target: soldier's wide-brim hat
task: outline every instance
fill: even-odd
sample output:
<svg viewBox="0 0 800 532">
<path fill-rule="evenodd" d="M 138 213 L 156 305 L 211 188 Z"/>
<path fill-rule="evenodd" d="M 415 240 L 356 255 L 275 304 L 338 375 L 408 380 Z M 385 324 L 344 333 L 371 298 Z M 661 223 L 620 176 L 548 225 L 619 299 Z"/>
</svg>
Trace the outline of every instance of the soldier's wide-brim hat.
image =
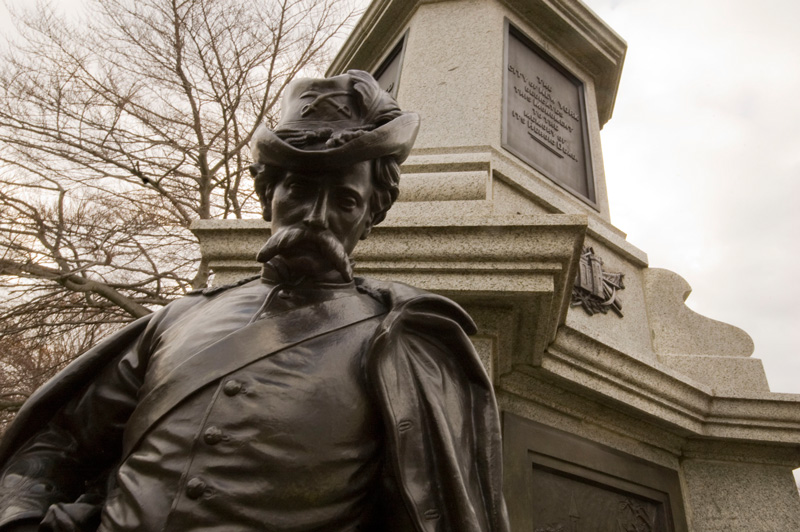
<svg viewBox="0 0 800 532">
<path fill-rule="evenodd" d="M 392 156 L 399 165 L 409 155 L 418 131 L 420 120 L 418 114 L 401 111 L 394 99 L 378 85 L 371 75 L 362 71 L 352 70 L 343 75 L 322 79 L 295 79 L 287 88 L 283 98 L 281 118 L 274 131 L 262 124 L 255 133 L 251 146 L 254 162 L 289 169 L 301 168 L 307 169 L 348 166 L 363 161 Z"/>
</svg>

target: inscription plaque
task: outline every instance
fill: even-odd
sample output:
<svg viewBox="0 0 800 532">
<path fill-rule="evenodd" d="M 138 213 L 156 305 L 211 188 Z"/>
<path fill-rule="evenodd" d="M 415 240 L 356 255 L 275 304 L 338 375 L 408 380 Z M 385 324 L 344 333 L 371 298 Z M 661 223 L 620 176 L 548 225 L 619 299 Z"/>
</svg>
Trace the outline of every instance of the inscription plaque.
<svg viewBox="0 0 800 532">
<path fill-rule="evenodd" d="M 507 21 L 504 82 L 503 121 L 502 146 L 517 156 L 556 183 L 596 208 L 595 189 L 590 157 L 583 85 L 579 80 Z"/>
</svg>

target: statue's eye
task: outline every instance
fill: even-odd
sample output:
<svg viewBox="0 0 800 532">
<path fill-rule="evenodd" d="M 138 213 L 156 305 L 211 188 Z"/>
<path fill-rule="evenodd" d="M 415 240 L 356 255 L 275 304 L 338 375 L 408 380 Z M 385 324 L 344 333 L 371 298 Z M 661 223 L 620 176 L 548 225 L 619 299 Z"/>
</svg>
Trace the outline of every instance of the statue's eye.
<svg viewBox="0 0 800 532">
<path fill-rule="evenodd" d="M 358 202 L 356 198 L 350 195 L 344 195 L 339 197 L 338 201 L 340 208 L 350 211 L 358 207 Z"/>
<path fill-rule="evenodd" d="M 291 193 L 298 194 L 304 194 L 308 193 L 313 190 L 312 184 L 307 181 L 301 180 L 294 180 L 288 184 L 288 188 Z"/>
</svg>

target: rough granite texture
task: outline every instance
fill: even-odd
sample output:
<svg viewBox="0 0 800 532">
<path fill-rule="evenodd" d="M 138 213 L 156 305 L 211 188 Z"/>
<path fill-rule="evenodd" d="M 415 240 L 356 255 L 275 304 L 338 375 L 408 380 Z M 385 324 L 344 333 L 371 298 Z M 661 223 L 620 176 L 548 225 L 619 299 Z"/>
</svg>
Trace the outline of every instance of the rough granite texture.
<svg viewBox="0 0 800 532">
<path fill-rule="evenodd" d="M 596 256 L 603 260 L 603 271 L 611 273 L 624 273 L 623 281 L 625 288 L 617 293 L 622 303 L 623 318 L 611 311 L 606 314 L 588 315 L 581 306 L 572 307 L 567 318 L 567 325 L 610 347 L 645 361 L 655 361 L 656 357 L 652 347 L 643 293 L 641 268 L 620 256 L 615 250 L 588 236 L 583 246 L 592 248 Z"/>
<path fill-rule="evenodd" d="M 485 145 L 493 136 L 499 145 L 501 101 L 497 96 L 502 92 L 502 12 L 493 3 L 480 0 L 458 1 L 459 16 L 453 17 L 453 3 L 421 4 L 415 14 L 408 36 L 398 100 L 403 109 L 412 109 L 423 117 L 423 123 L 415 145 L 416 149 Z"/>
<path fill-rule="evenodd" d="M 659 355 L 658 360 L 672 368 L 698 381 L 710 384 L 716 393 L 722 394 L 745 390 L 752 391 L 769 392 L 769 386 L 761 359 L 746 357 L 684 355 Z"/>
<path fill-rule="evenodd" d="M 403 175 L 398 202 L 477 200 L 486 200 L 489 177 L 487 171 L 467 171 L 465 172 L 451 172 L 408 174 Z"/>
<path fill-rule="evenodd" d="M 685 301 L 691 292 L 691 288 L 687 282 L 677 274 L 666 269 L 650 268 L 643 273 L 648 316 L 653 335 L 654 350 L 661 355 L 692 355 L 748 357 L 753 353 L 754 347 L 753 341 L 747 333 L 737 327 L 705 317 L 694 312 L 685 305 Z"/>
<path fill-rule="evenodd" d="M 688 511 L 692 532 L 748 532 L 752 531 L 777 532 L 797 532 L 800 528 L 800 499 L 790 470 L 785 467 L 752 463 L 739 463 L 705 460 L 685 460 L 682 465 Z"/>
</svg>

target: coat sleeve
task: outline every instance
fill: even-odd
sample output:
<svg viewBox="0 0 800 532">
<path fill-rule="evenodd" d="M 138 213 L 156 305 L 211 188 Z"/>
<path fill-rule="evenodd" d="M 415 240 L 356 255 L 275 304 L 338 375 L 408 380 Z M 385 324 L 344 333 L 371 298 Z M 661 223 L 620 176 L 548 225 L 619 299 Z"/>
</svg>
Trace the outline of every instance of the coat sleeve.
<svg viewBox="0 0 800 532">
<path fill-rule="evenodd" d="M 0 530 L 7 524 L 23 520 L 42 520 L 52 503 L 70 503 L 86 493 L 93 481 L 103 485 L 101 474 L 118 461 L 124 425 L 134 406 L 146 366 L 147 318 L 130 325 L 80 357 L 41 389 L 26 403 L 4 438 L 3 449 L 6 455 L 0 475 Z"/>
<path fill-rule="evenodd" d="M 464 329 L 474 330 L 474 324 L 462 309 L 447 299 L 429 294 L 395 304 L 376 335 L 367 362 L 367 374 L 382 410 L 387 437 L 386 442 L 390 463 L 401 497 L 417 531 L 490 532 L 508 532 L 508 522 L 502 491 L 502 453 L 499 417 L 491 383 Z"/>
</svg>

